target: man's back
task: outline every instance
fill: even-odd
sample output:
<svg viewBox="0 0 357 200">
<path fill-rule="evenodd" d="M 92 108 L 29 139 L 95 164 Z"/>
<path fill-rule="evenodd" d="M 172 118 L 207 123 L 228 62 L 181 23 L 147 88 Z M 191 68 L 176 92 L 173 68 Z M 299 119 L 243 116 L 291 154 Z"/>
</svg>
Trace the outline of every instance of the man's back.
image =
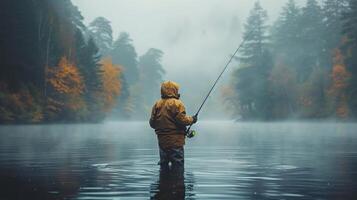
<svg viewBox="0 0 357 200">
<path fill-rule="evenodd" d="M 185 143 L 185 136 L 186 126 L 190 125 L 197 120 L 192 117 L 186 115 L 185 107 L 183 103 L 179 98 L 180 96 L 178 92 L 179 88 L 178 84 L 170 81 L 166 81 L 161 86 L 161 99 L 156 102 L 152 109 L 150 120 L 150 125 L 155 131 L 157 135 L 160 149 L 160 162 L 161 166 L 167 166 L 170 161 L 174 165 L 183 165 L 184 156 L 183 153 L 183 147 Z"/>
<path fill-rule="evenodd" d="M 157 101 L 153 107 L 152 119 L 150 124 L 153 129 L 154 127 L 156 134 L 184 134 L 185 132 L 186 126 L 192 124 L 192 117 L 186 116 L 185 108 L 183 103 L 179 99 L 173 98 L 168 98 L 166 99 L 161 99 Z"/>
<path fill-rule="evenodd" d="M 161 89 L 161 99 L 156 102 L 152 109 L 150 121 L 150 126 L 155 129 L 155 131 L 158 136 L 159 143 L 160 147 L 170 148 L 171 147 L 182 147 L 185 143 L 185 131 L 187 126 L 193 123 L 193 118 L 186 115 L 185 107 L 183 103 L 179 98 L 180 96 L 178 92 L 180 86 L 176 83 L 171 81 L 167 81 L 162 84 Z"/>
</svg>

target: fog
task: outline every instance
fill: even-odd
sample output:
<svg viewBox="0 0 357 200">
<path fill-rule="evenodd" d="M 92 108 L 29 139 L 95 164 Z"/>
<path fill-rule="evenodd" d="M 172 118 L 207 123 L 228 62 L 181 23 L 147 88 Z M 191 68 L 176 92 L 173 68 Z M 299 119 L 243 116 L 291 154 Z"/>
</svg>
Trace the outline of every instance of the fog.
<svg viewBox="0 0 357 200">
<path fill-rule="evenodd" d="M 188 0 L 104 0 L 72 0 L 83 14 L 85 23 L 89 24 L 95 17 L 102 16 L 110 20 L 114 31 L 114 40 L 122 30 L 128 32 L 133 40 L 138 55 L 143 55 L 150 47 L 159 48 L 164 52 L 163 63 L 166 74 L 165 79 L 177 81 L 181 86 L 181 94 L 189 112 L 193 113 L 200 103 L 230 55 L 240 43 L 245 21 L 254 5 L 254 1 L 248 0 L 227 0 L 223 1 L 217 0 L 194 1 Z M 225 110 L 222 105 L 220 88 L 229 81 L 231 72 L 238 63 L 233 63 L 225 74 L 217 88 L 208 102 L 209 109 L 205 108 L 201 114 L 217 118 L 228 118 L 231 114 L 223 114 Z M 270 24 L 278 17 L 282 7 L 288 0 L 261 0 L 262 7 L 268 11 Z M 302 6 L 306 0 L 298 0 L 297 3 Z"/>
</svg>

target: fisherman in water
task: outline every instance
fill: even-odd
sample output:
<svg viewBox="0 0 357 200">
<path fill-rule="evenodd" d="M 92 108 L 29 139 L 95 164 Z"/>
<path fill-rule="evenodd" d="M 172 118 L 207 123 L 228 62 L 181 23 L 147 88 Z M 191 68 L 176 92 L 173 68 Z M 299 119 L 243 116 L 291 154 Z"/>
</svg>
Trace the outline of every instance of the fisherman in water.
<svg viewBox="0 0 357 200">
<path fill-rule="evenodd" d="M 161 99 L 156 102 L 153 106 L 150 121 L 150 125 L 155 131 L 157 135 L 160 153 L 160 159 L 159 163 L 162 170 L 169 170 L 170 168 L 169 162 L 171 165 L 172 170 L 180 169 L 184 169 L 184 150 L 186 126 L 192 125 L 197 122 L 197 116 L 190 116 L 186 115 L 185 107 L 183 103 L 180 99 L 180 95 L 178 92 L 179 88 L 178 84 L 172 81 L 167 81 L 161 84 Z"/>
</svg>

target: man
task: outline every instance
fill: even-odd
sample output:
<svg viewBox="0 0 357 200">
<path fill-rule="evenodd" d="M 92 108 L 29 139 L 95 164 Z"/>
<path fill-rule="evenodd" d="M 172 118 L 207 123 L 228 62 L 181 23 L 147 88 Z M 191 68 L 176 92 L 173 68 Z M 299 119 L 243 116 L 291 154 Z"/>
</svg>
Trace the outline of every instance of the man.
<svg viewBox="0 0 357 200">
<path fill-rule="evenodd" d="M 183 102 L 179 99 L 180 95 L 178 92 L 179 88 L 178 84 L 172 81 L 167 81 L 161 84 L 161 99 L 156 102 L 152 109 L 150 121 L 150 126 L 154 129 L 157 134 L 160 152 L 160 165 L 162 170 L 166 170 L 169 169 L 169 163 L 171 163 L 171 169 L 184 168 L 184 151 L 183 147 L 185 143 L 185 135 L 186 127 L 197 122 L 197 116 L 187 116 Z"/>
</svg>

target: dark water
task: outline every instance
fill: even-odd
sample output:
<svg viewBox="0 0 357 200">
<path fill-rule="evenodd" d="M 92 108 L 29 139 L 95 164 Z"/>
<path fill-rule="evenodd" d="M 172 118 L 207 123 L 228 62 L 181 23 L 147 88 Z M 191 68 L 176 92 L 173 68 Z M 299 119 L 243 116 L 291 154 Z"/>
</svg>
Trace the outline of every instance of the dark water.
<svg viewBox="0 0 357 200">
<path fill-rule="evenodd" d="M 0 126 L 0 199 L 173 199 L 357 199 L 357 124 L 305 123 L 244 123 L 218 122 L 201 122 L 198 128 L 199 136 L 188 141 L 185 149 L 186 157 L 185 174 L 160 174 L 157 164 L 158 154 L 155 136 L 145 122 L 113 123 L 98 125 L 51 125 L 29 126 Z"/>
</svg>

